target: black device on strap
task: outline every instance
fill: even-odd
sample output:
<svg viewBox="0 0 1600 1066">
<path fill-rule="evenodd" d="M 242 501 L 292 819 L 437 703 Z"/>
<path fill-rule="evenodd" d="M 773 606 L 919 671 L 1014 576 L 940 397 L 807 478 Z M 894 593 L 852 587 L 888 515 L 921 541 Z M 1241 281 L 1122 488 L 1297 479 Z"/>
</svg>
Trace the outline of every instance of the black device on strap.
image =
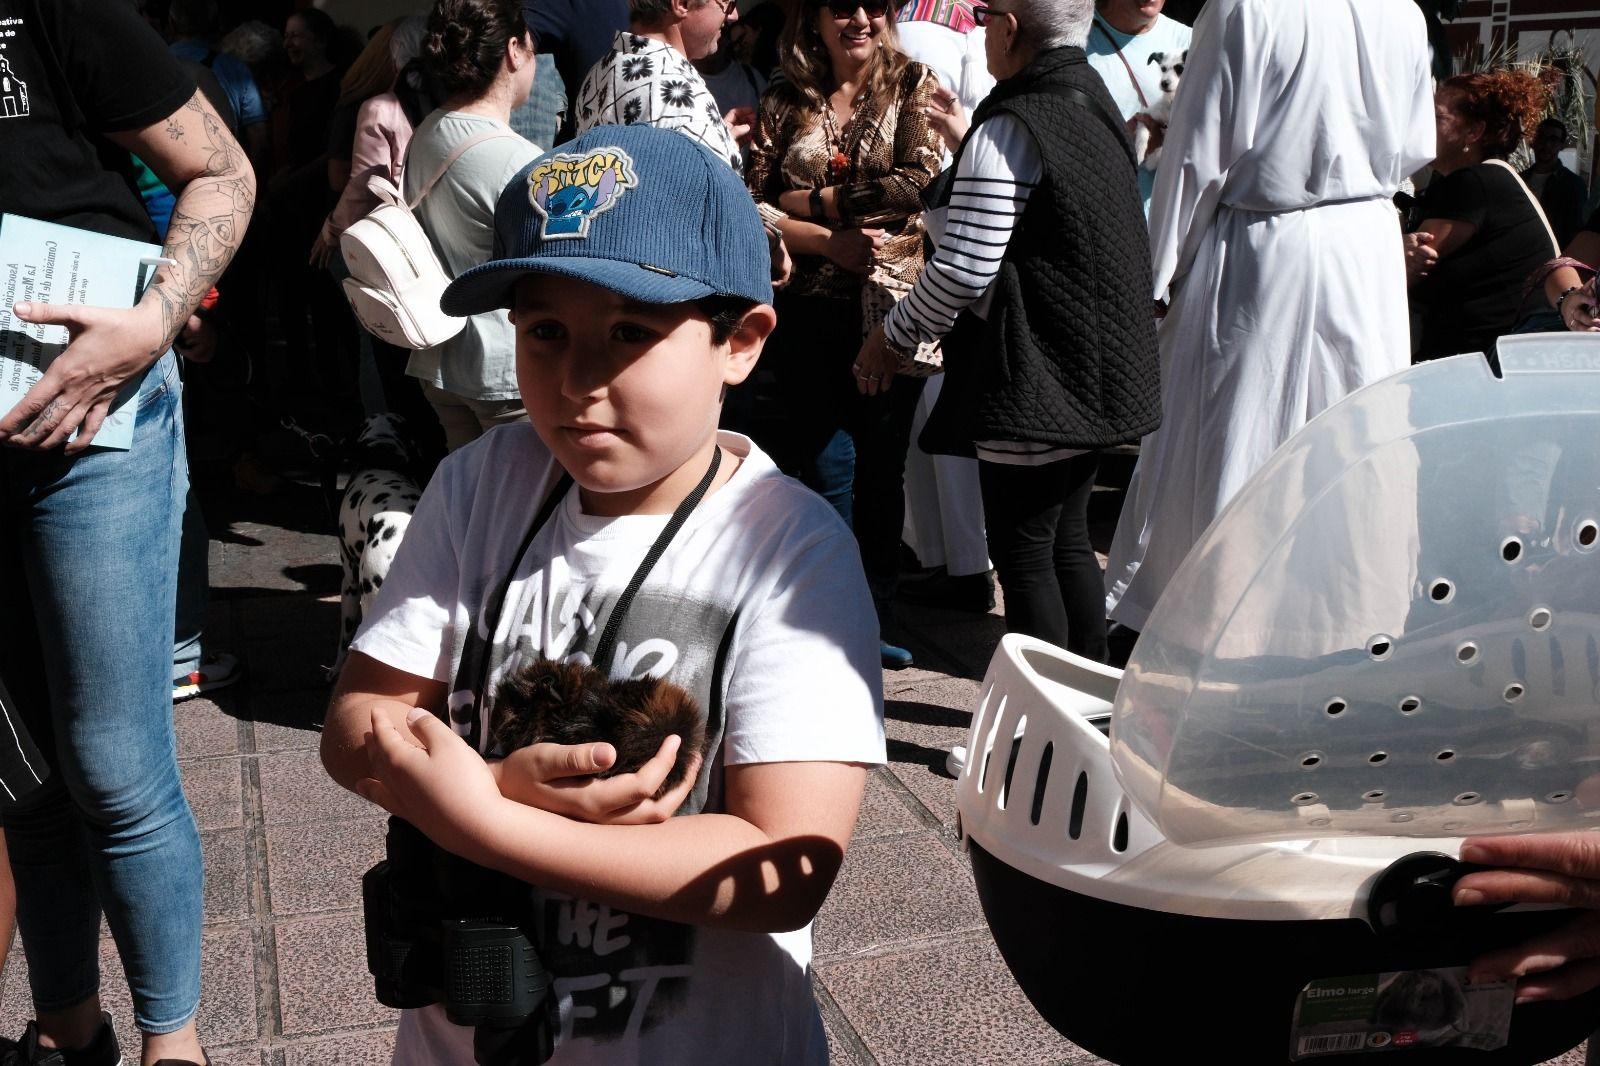
<svg viewBox="0 0 1600 1066">
<path fill-rule="evenodd" d="M 720 468 L 721 448 L 716 446 L 705 476 L 677 507 L 643 559 L 611 611 L 591 660 L 595 667 L 605 671 L 612 655 L 621 625 L 635 597 L 650 573 L 709 490 Z M 547 523 L 573 483 L 572 475 L 564 473 L 536 515 L 493 598 L 494 606 L 475 687 L 477 706 L 480 710 L 485 696 L 492 660 L 492 644 L 501 621 L 512 581 L 535 538 Z M 471 739 L 476 743 L 481 713 L 474 713 Z"/>
</svg>

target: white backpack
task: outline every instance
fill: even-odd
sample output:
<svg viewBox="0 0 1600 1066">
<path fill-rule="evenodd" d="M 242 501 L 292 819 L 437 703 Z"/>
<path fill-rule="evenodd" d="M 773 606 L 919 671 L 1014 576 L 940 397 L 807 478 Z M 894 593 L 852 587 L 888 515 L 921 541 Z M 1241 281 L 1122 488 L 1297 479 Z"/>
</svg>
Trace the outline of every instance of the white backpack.
<svg viewBox="0 0 1600 1066">
<path fill-rule="evenodd" d="M 460 333 L 467 320 L 443 314 L 438 303 L 450 279 L 414 212 L 423 199 L 466 151 L 487 140 L 518 135 L 503 128 L 480 133 L 460 143 L 409 204 L 395 184 L 381 174 L 371 177 L 368 186 L 380 203 L 341 234 L 340 248 L 350 276 L 342 281 L 344 292 L 358 320 L 371 334 L 393 345 L 414 350 L 436 346 Z"/>
</svg>

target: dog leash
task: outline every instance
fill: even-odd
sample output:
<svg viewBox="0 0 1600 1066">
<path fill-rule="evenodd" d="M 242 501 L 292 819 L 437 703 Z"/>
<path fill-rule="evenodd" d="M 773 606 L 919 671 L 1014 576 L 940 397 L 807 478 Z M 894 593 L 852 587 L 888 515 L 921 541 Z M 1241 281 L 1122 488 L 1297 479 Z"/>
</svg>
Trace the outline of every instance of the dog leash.
<svg viewBox="0 0 1600 1066">
<path fill-rule="evenodd" d="M 722 454 L 717 445 L 705 475 L 680 503 L 654 541 L 611 611 L 591 659 L 592 666 L 608 672 L 621 624 L 643 583 L 709 490 L 720 467 Z M 564 472 L 536 515 L 522 541 L 511 565 L 500 582 L 491 601 L 494 613 L 488 624 L 488 639 L 483 642 L 474 691 L 476 700 L 468 740 L 476 748 L 480 742 L 481 708 L 487 689 L 491 667 L 493 642 L 501 622 L 512 582 L 535 539 L 551 518 L 573 483 L 571 475 Z"/>
<path fill-rule="evenodd" d="M 1148 110 L 1149 103 L 1135 72 L 1109 28 L 1097 13 L 1094 20 L 1095 27 L 1101 30 L 1113 47 L 1114 51 L 1125 67 L 1139 100 L 1141 109 Z"/>
</svg>

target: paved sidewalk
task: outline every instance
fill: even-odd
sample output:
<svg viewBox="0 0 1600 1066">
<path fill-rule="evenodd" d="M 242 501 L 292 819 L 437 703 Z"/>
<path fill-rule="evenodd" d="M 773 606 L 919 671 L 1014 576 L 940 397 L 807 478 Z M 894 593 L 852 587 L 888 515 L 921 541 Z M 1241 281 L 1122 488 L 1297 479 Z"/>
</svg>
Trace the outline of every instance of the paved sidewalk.
<svg viewBox="0 0 1600 1066">
<path fill-rule="evenodd" d="M 201 828 L 206 864 L 204 997 L 199 1024 L 216 1066 L 351 1066 L 389 1062 L 395 1014 L 375 1003 L 365 966 L 359 900 L 359 875 L 381 856 L 383 821 L 376 809 L 328 781 L 318 762 L 316 725 L 328 692 L 323 680 L 337 630 L 338 554 L 315 489 L 294 484 L 277 498 L 236 500 L 209 514 L 213 531 L 210 645 L 239 653 L 250 672 L 238 687 L 175 707 L 185 786 Z M 1000 618 L 927 611 L 909 618 L 919 668 L 885 675 L 890 766 L 873 773 L 850 856 L 815 927 L 817 992 L 836 1064 L 1085 1064 L 1102 1062 L 1056 1035 L 1031 1009 L 992 945 L 955 835 L 953 782 L 943 770 L 946 750 L 963 740 L 983 669 L 1003 629 Z M 20 1033 L 29 1013 L 24 961 L 18 948 L 0 986 L 0 1033 Z M 106 1000 L 130 1049 L 136 1048 L 123 978 L 109 938 L 102 942 Z M 1063 960 L 1066 965 L 1094 966 L 1085 958 Z"/>
</svg>

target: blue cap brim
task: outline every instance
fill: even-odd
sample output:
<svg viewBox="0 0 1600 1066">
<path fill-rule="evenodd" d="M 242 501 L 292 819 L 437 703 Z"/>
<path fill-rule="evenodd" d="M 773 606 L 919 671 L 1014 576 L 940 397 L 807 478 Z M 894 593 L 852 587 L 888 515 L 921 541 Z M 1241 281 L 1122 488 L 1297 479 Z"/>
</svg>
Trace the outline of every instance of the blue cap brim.
<svg viewBox="0 0 1600 1066">
<path fill-rule="evenodd" d="M 718 294 L 717 288 L 692 278 L 648 269 L 637 264 L 609 259 L 571 256 L 545 256 L 495 261 L 469 269 L 447 286 L 440 302 L 441 310 L 447 315 L 463 317 L 512 307 L 513 288 L 518 279 L 529 274 L 550 274 L 589 282 L 641 303 L 664 304 L 687 302 Z"/>
</svg>

